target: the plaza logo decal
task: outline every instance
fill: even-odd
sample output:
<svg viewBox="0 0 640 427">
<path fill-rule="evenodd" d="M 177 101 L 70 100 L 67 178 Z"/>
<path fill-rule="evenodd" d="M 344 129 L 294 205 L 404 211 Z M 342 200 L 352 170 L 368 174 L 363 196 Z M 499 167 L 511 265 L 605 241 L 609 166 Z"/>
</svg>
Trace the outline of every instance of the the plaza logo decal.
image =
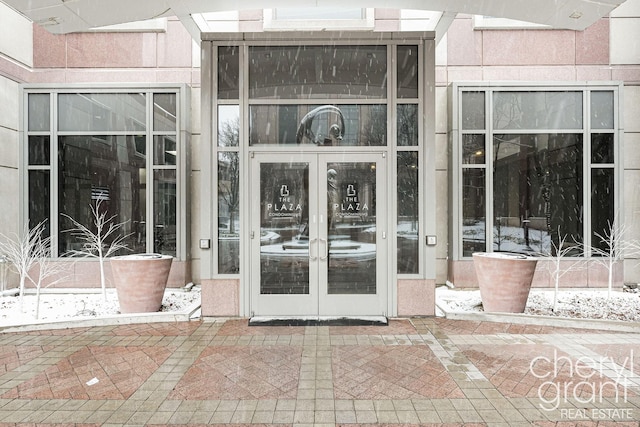
<svg viewBox="0 0 640 427">
<path fill-rule="evenodd" d="M 332 210 L 334 215 L 342 218 L 355 217 L 363 218 L 369 216 L 369 208 L 367 202 L 362 202 L 357 189 L 356 184 L 348 184 L 343 192 L 344 195 L 339 202 L 334 202 L 332 205 Z"/>
<path fill-rule="evenodd" d="M 295 197 L 290 194 L 289 185 L 287 184 L 281 184 L 280 186 L 279 195 L 273 203 L 267 203 L 266 207 L 269 217 L 273 217 L 292 218 L 300 216 L 302 213 L 302 205 L 299 201 L 295 201 Z"/>
</svg>

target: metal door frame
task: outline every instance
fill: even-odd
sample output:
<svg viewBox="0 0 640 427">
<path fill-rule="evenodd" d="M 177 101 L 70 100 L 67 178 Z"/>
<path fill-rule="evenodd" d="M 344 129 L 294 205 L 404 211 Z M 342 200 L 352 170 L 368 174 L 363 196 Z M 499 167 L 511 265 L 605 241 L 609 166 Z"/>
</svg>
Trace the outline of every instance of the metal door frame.
<svg viewBox="0 0 640 427">
<path fill-rule="evenodd" d="M 307 152 L 253 152 L 250 156 L 250 231 L 249 236 L 250 270 L 248 283 L 245 288 L 249 294 L 250 316 L 297 317 L 330 317 L 381 316 L 387 314 L 389 288 L 388 253 L 391 243 L 388 230 L 388 192 L 387 157 L 385 152 Z M 376 162 L 376 294 L 343 294 L 329 295 L 327 291 L 328 281 L 328 234 L 326 225 L 327 195 L 326 189 L 327 175 L 327 163 L 343 163 Z M 281 294 L 260 295 L 261 258 L 260 254 L 261 224 L 261 200 L 260 163 L 309 163 L 309 293 L 298 295 Z"/>
</svg>

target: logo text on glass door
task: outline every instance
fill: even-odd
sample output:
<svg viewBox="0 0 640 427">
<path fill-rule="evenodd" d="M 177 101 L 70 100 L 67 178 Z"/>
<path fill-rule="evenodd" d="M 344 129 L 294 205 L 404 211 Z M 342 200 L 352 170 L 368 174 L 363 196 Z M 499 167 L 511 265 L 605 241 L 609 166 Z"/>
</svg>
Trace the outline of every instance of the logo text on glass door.
<svg viewBox="0 0 640 427">
<path fill-rule="evenodd" d="M 367 203 L 361 201 L 355 184 L 347 184 L 342 197 L 341 203 L 334 203 L 332 207 L 335 215 L 336 214 L 341 217 L 367 217 L 369 208 Z"/>
<path fill-rule="evenodd" d="M 301 203 L 294 201 L 295 198 L 290 194 L 289 186 L 286 184 L 282 184 L 279 191 L 279 195 L 273 203 L 268 203 L 266 206 L 269 217 L 295 217 L 300 215 L 302 211 L 302 207 Z"/>
</svg>

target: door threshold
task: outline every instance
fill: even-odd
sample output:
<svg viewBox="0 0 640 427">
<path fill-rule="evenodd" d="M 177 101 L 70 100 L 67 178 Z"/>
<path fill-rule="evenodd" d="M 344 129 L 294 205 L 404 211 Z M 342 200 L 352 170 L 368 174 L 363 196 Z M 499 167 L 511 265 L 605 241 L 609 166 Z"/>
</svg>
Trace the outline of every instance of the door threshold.
<svg viewBox="0 0 640 427">
<path fill-rule="evenodd" d="M 249 319 L 249 326 L 388 326 L 388 319 L 384 316 L 254 316 Z"/>
</svg>

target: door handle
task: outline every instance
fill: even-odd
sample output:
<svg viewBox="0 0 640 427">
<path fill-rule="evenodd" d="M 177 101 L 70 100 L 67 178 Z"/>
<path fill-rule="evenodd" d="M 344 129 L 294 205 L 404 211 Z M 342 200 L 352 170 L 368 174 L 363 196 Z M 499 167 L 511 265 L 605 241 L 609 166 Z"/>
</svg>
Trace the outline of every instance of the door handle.
<svg viewBox="0 0 640 427">
<path fill-rule="evenodd" d="M 317 256 L 313 256 L 312 253 L 312 245 L 319 239 L 315 238 L 310 240 L 309 241 L 309 258 L 311 261 L 315 261 L 317 260 Z"/>
<path fill-rule="evenodd" d="M 325 239 L 320 238 L 319 240 L 324 243 L 325 253 L 325 255 L 319 258 L 322 260 L 327 260 L 329 256 L 329 248 L 328 241 Z"/>
</svg>

